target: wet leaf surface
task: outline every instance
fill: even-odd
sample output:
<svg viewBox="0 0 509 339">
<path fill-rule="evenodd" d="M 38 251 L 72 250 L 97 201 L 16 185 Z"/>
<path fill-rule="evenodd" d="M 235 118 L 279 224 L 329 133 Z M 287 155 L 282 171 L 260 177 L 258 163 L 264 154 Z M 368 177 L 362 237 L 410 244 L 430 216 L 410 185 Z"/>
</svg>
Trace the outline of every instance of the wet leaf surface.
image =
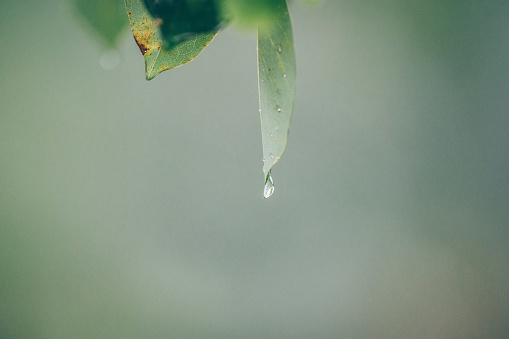
<svg viewBox="0 0 509 339">
<path fill-rule="evenodd" d="M 160 24 L 160 21 L 153 18 L 146 8 L 142 0 L 125 0 L 126 7 L 133 35 L 145 60 L 145 65 L 146 79 L 150 80 L 163 71 L 171 69 L 184 64 L 195 58 L 210 42 L 214 37 L 217 32 L 199 34 L 177 45 L 167 49 L 163 47 L 163 42 Z"/>
<path fill-rule="evenodd" d="M 269 25 L 260 27 L 258 31 L 258 58 L 259 92 L 263 153 L 263 170 L 267 179 L 271 169 L 280 159 L 286 147 L 289 129 L 293 110 L 296 87 L 296 65 L 291 21 L 285 0 L 274 0 L 274 11 L 278 14 L 274 16 L 274 22 Z"/>
</svg>

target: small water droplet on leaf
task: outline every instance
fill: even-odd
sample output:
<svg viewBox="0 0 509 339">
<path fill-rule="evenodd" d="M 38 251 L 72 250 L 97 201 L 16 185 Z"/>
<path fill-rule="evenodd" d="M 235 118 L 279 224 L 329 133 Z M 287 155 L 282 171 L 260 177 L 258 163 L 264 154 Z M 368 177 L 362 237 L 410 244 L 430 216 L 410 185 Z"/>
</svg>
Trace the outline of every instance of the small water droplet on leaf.
<svg viewBox="0 0 509 339">
<path fill-rule="evenodd" d="M 280 54 L 282 52 L 282 48 L 281 44 L 278 44 L 277 49 L 277 50 Z"/>
</svg>

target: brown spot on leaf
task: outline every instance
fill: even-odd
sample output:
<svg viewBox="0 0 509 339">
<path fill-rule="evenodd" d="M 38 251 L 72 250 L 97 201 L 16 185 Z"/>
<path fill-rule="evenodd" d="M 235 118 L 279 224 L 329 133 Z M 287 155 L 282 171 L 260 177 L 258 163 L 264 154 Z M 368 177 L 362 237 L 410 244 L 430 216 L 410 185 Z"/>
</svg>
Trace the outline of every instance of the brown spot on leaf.
<svg viewBox="0 0 509 339">
<path fill-rule="evenodd" d="M 154 38 L 155 31 L 154 30 L 154 23 L 144 17 L 142 20 L 143 23 L 133 22 L 131 24 L 132 28 L 133 36 L 141 52 L 145 57 L 145 53 L 149 55 L 156 49 L 160 48 L 160 42 Z"/>
<path fill-rule="evenodd" d="M 148 51 L 147 47 L 136 38 L 136 36 L 134 36 L 134 38 L 142 54 L 145 55 Z"/>
</svg>

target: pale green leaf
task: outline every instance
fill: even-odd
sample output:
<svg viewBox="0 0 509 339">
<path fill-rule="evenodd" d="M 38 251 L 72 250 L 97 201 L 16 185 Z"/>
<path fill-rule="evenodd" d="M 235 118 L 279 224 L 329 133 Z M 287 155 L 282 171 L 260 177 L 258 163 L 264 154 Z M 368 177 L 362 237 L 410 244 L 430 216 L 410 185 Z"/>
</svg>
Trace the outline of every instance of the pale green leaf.
<svg viewBox="0 0 509 339">
<path fill-rule="evenodd" d="M 125 0 L 126 7 L 133 35 L 144 57 L 145 65 L 146 79 L 150 80 L 163 71 L 185 64 L 195 58 L 210 42 L 213 39 L 217 32 L 196 35 L 196 36 L 168 49 L 163 48 L 161 31 L 158 22 L 153 19 L 145 7 L 142 0 Z"/>
<path fill-rule="evenodd" d="M 263 169 L 267 181 L 270 175 L 270 170 L 281 157 L 286 147 L 289 129 L 293 110 L 296 88 L 296 65 L 292 29 L 288 8 L 285 0 L 274 0 L 274 9 L 277 14 L 273 19 L 273 23 L 259 27 L 258 32 L 258 64 L 260 109 L 263 152 Z"/>
</svg>

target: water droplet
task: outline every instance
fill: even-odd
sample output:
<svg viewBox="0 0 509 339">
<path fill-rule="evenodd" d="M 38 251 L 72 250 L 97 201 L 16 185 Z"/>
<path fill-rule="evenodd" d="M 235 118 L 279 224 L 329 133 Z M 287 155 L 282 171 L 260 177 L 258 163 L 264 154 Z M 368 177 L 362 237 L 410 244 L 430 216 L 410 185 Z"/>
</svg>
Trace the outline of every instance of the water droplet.
<svg viewBox="0 0 509 339">
<path fill-rule="evenodd" d="M 261 107 L 259 110 L 260 114 L 261 112 Z"/>
<path fill-rule="evenodd" d="M 283 76 L 285 78 L 288 76 L 286 75 L 288 74 L 284 73 Z"/>
<path fill-rule="evenodd" d="M 273 137 L 273 133 L 270 133 L 270 136 Z"/>
<path fill-rule="evenodd" d="M 273 153 L 270 153 L 268 154 L 271 159 L 275 158 L 274 157 Z"/>
<path fill-rule="evenodd" d="M 280 114 L 281 111 L 281 108 L 279 107 L 278 106 L 277 110 Z"/>
<path fill-rule="evenodd" d="M 282 48 L 281 44 L 278 44 L 277 49 L 277 50 L 280 54 L 282 52 Z"/>
<path fill-rule="evenodd" d="M 279 128 L 277 125 L 275 128 L 276 132 Z"/>
<path fill-rule="evenodd" d="M 273 180 L 271 176 L 271 172 L 269 171 L 267 175 L 265 184 L 264 188 L 264 192 L 263 194 L 264 198 L 269 198 L 274 192 L 274 185 Z"/>
</svg>

